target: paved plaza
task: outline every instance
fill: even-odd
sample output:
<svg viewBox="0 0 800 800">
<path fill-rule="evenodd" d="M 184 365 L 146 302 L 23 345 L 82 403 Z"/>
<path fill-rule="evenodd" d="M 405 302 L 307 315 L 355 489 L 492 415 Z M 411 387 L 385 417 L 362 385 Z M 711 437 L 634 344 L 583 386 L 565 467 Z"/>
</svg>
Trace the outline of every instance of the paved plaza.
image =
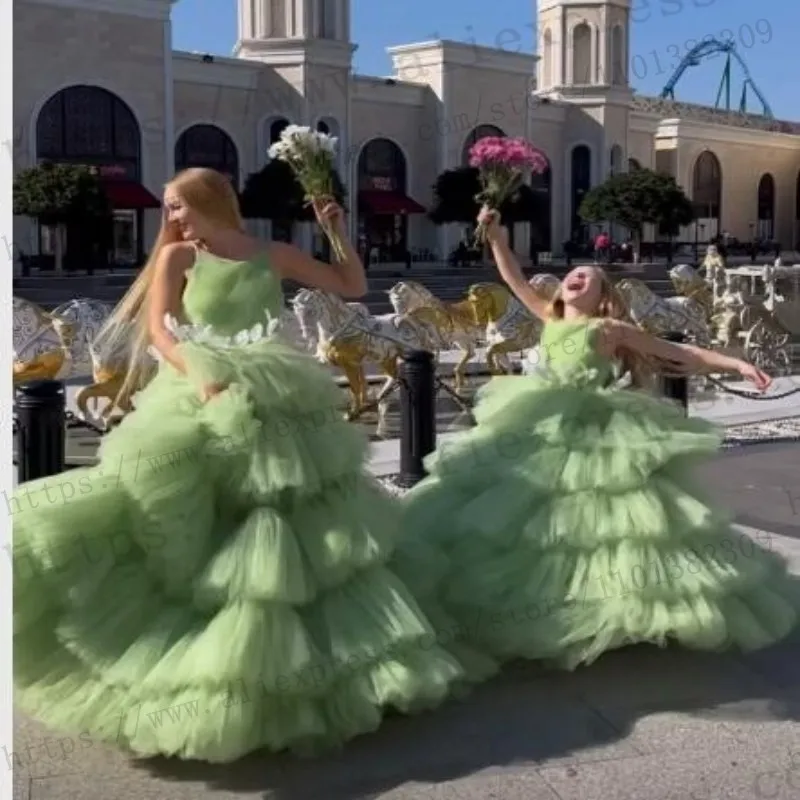
<svg viewBox="0 0 800 800">
<path fill-rule="evenodd" d="M 511 665 L 498 679 L 432 713 L 413 718 L 393 717 L 375 734 L 352 742 L 342 753 L 312 762 L 257 753 L 233 765 L 215 766 L 161 759 L 136 761 L 90 739 L 59 737 L 20 713 L 15 716 L 15 743 L 3 749 L 8 763 L 15 759 L 14 800 L 231 800 L 244 797 L 277 800 L 640 800 L 800 800 L 800 683 L 794 678 L 800 665 L 800 634 L 777 647 L 752 655 L 705 655 L 679 650 L 636 647 L 606 655 L 592 666 L 567 675 L 532 664 Z M 694 405 L 693 410 L 727 425 L 732 444 L 701 470 L 700 478 L 718 501 L 731 510 L 745 533 L 786 556 L 800 576 L 800 445 L 787 439 L 800 433 L 797 397 L 771 403 L 741 400 Z M 374 443 L 372 468 L 381 475 L 397 470 L 397 442 Z"/>
</svg>

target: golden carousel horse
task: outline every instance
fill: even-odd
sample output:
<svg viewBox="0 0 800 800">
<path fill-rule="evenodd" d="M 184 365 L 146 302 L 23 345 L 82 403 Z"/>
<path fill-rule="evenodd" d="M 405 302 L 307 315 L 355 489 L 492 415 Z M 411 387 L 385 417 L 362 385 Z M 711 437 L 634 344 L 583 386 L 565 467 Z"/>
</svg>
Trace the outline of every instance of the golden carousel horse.
<svg viewBox="0 0 800 800">
<path fill-rule="evenodd" d="M 92 378 L 92 383 L 79 389 L 75 399 L 79 416 L 84 419 L 94 419 L 97 415 L 89 413 L 88 402 L 103 399 L 107 401 L 98 421 L 107 424 L 113 412 L 118 409 L 124 414 L 133 410 L 132 397 L 119 394 L 124 380 L 128 352 L 118 353 L 105 352 L 96 339 L 114 306 L 102 301 L 86 298 L 74 299 L 57 307 L 51 312 L 46 312 L 35 304 L 20 298 L 14 298 L 13 308 L 14 350 L 14 385 L 38 379 L 66 380 L 72 378 Z"/>
<path fill-rule="evenodd" d="M 398 362 L 409 349 L 419 349 L 438 354 L 444 344 L 433 321 L 413 312 L 406 315 L 389 314 L 378 317 L 371 316 L 361 304 L 348 304 L 336 295 L 316 289 L 302 289 L 291 299 L 291 305 L 304 336 L 318 341 L 317 357 L 320 362 L 341 369 L 348 381 L 351 400 L 347 418 L 351 420 L 357 419 L 374 404 L 370 401 L 364 365 L 371 363 L 376 364 L 386 380 L 376 399 L 381 420 L 387 411 L 383 401 L 397 384 L 399 375 Z"/>
<path fill-rule="evenodd" d="M 470 287 L 467 294 L 467 302 L 472 309 L 476 323 L 486 329 L 486 358 L 488 370 L 494 375 L 507 374 L 512 372 L 506 358 L 513 353 L 520 353 L 537 346 L 542 332 L 543 323 L 523 306 L 521 302 L 505 286 L 495 283 L 480 283 Z M 535 290 L 547 299 L 551 298 L 560 284 L 556 276 L 541 274 L 528 281 Z"/>
<path fill-rule="evenodd" d="M 132 391 L 122 392 L 126 371 L 128 352 L 127 345 L 121 345 L 112 352 L 98 337 L 113 310 L 113 304 L 90 298 L 80 298 L 69 301 L 54 309 L 53 316 L 72 324 L 77 332 L 76 339 L 72 347 L 75 376 L 91 376 L 93 382 L 77 391 L 75 400 L 79 417 L 108 425 L 113 413 L 118 410 L 124 415 L 133 410 Z M 99 416 L 96 412 L 99 400 L 106 400 L 105 406 Z M 95 413 L 89 413 L 89 402 L 94 404 Z"/>
<path fill-rule="evenodd" d="M 38 380 L 60 380 L 71 376 L 73 371 L 73 359 L 71 346 L 76 336 L 75 326 L 50 314 L 36 304 L 19 297 L 13 297 L 12 306 L 13 376 L 13 385 L 17 386 L 27 382 Z"/>
<path fill-rule="evenodd" d="M 467 300 L 451 303 L 442 301 L 420 283 L 409 281 L 401 281 L 388 291 L 390 301 L 397 315 L 415 314 L 417 319 L 425 319 L 435 326 L 447 349 L 456 348 L 463 353 L 454 370 L 454 387 L 457 392 L 463 388 L 466 366 L 474 356 L 484 334 L 484 328 L 478 324 L 471 305 Z"/>
</svg>

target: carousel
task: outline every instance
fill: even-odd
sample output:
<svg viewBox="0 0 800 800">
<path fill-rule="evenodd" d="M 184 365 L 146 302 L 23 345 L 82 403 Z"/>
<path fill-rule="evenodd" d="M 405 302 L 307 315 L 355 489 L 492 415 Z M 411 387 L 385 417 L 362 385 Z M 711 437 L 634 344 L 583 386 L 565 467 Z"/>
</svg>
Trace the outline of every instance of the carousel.
<svg viewBox="0 0 800 800">
<path fill-rule="evenodd" d="M 393 312 L 375 316 L 362 303 L 346 303 L 337 296 L 315 289 L 301 289 L 289 301 L 279 328 L 282 335 L 309 352 L 341 378 L 348 392 L 347 418 L 354 421 L 373 410 L 384 419 L 388 401 L 399 382 L 399 361 L 412 348 L 430 351 L 439 359 L 444 352 L 457 353 L 451 375 L 440 376 L 439 383 L 458 399 L 465 387 L 468 364 L 483 362 L 482 374 L 499 375 L 513 372 L 512 356 L 527 364 L 536 363 L 536 350 L 543 324 L 528 312 L 506 287 L 495 282 L 471 285 L 460 302 L 443 302 L 419 282 L 401 281 L 388 290 Z M 719 348 L 751 361 L 772 374 L 784 374 L 791 369 L 791 342 L 800 332 L 800 265 L 727 268 L 715 247 L 709 247 L 699 272 L 688 265 L 673 266 L 669 275 L 677 296 L 659 297 L 641 280 L 626 277 L 615 284 L 634 322 L 655 335 L 678 333 L 701 346 Z M 133 398 L 121 394 L 127 353 L 106 351 L 98 336 L 113 307 L 94 299 L 78 298 L 48 312 L 23 298 L 13 298 L 14 385 L 42 379 L 73 380 L 84 383 L 76 395 L 77 417 L 102 430 L 133 409 Z M 560 282 L 554 274 L 540 273 L 529 282 L 542 297 L 551 299 Z M 379 376 L 383 383 L 373 397 L 369 386 Z"/>
</svg>

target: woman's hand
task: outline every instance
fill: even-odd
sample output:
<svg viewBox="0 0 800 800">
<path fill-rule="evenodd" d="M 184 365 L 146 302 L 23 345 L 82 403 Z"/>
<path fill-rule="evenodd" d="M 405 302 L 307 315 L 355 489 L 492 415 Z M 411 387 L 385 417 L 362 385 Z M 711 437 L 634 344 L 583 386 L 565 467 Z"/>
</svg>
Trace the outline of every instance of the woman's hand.
<svg viewBox="0 0 800 800">
<path fill-rule="evenodd" d="M 224 391 L 229 387 L 225 384 L 221 383 L 211 383 L 203 386 L 200 391 L 200 398 L 203 403 L 206 403 Z"/>
<path fill-rule="evenodd" d="M 487 206 L 483 206 L 478 215 L 478 223 L 486 232 L 487 241 L 492 244 L 496 243 L 503 244 L 508 244 L 508 232 L 500 223 L 501 218 L 499 212 L 491 209 Z"/>
<path fill-rule="evenodd" d="M 772 384 L 772 378 L 761 370 L 748 362 L 741 361 L 738 368 L 739 373 L 743 379 L 753 383 L 758 391 L 763 392 L 767 390 Z"/>
<path fill-rule="evenodd" d="M 320 198 L 312 202 L 313 207 L 318 221 L 323 229 L 332 230 L 340 234 L 345 234 L 345 216 L 344 211 L 340 205 L 328 198 Z"/>
</svg>

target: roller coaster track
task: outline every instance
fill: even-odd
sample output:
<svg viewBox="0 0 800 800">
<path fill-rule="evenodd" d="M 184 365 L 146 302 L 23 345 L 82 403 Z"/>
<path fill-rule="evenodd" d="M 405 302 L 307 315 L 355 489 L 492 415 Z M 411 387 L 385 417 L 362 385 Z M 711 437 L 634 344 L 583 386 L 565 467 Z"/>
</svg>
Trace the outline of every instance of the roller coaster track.
<svg viewBox="0 0 800 800">
<path fill-rule="evenodd" d="M 717 109 L 724 107 L 726 111 L 731 111 L 731 68 L 734 59 L 745 76 L 739 106 L 739 113 L 752 113 L 747 111 L 748 90 L 754 94 L 762 106 L 761 115 L 768 119 L 774 119 L 774 115 L 766 99 L 755 83 L 746 64 L 732 42 L 723 42 L 716 39 L 707 39 L 692 48 L 683 59 L 663 89 L 660 96 L 664 99 L 675 100 L 675 87 L 688 69 L 700 65 L 704 60 L 723 53 L 726 59 L 715 105 Z M 725 106 L 720 105 L 724 94 Z"/>
</svg>

